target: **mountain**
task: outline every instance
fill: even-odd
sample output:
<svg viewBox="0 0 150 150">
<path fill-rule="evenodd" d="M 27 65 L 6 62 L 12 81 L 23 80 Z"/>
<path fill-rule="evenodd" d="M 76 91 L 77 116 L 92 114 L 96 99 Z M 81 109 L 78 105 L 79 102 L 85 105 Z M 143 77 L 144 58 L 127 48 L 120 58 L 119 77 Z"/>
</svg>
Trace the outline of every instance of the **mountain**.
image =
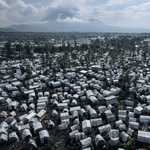
<svg viewBox="0 0 150 150">
<path fill-rule="evenodd" d="M 65 11 L 56 11 L 58 12 L 54 12 L 49 15 L 40 21 L 57 21 L 58 17 L 59 18 L 63 20 L 67 18 L 67 17 L 72 18 L 75 16 L 70 13 L 71 12 Z"/>
<path fill-rule="evenodd" d="M 67 10 L 65 11 L 57 11 L 52 13 L 46 17 L 39 21 L 39 23 L 34 23 L 26 25 L 27 24 L 14 25 L 7 27 L 9 28 L 17 31 L 24 32 L 113 32 L 130 33 L 150 33 L 150 30 L 146 29 L 134 28 L 125 28 L 121 27 L 111 26 L 105 24 L 99 20 L 93 19 L 87 19 L 83 20 L 77 17 L 68 11 Z M 75 20 L 77 21 L 74 21 Z"/>
<path fill-rule="evenodd" d="M 34 30 L 34 27 L 32 27 L 29 25 L 23 24 L 19 24 L 21 25 L 12 25 L 7 28 L 10 28 L 16 31 L 24 32 L 28 32 Z"/>
<path fill-rule="evenodd" d="M 16 32 L 14 29 L 10 28 L 0 28 L 0 32 Z"/>
</svg>

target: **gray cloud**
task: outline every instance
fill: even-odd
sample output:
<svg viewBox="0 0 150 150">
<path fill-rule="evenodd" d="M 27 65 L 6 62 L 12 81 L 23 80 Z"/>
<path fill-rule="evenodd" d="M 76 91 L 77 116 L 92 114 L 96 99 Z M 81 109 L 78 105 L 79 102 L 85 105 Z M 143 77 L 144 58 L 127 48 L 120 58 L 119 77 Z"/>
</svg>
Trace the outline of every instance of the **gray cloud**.
<svg viewBox="0 0 150 150">
<path fill-rule="evenodd" d="M 13 24 L 21 24 L 26 23 L 24 24 L 34 23 L 38 23 L 42 24 L 47 22 L 39 21 L 49 15 L 56 17 L 55 15 L 59 14 L 60 13 L 69 13 L 73 14 L 73 17 L 68 17 L 63 19 L 58 17 L 57 20 L 59 22 L 84 22 L 85 19 L 97 19 L 109 25 L 119 26 L 126 27 L 142 27 L 149 28 L 150 22 L 149 20 L 150 16 L 150 2 L 147 0 L 138 1 L 136 0 L 55 0 L 47 2 L 47 6 L 42 6 L 42 0 L 37 2 L 35 1 L 31 4 L 27 4 L 22 0 L 0 0 L 0 26 L 7 26 Z"/>
</svg>

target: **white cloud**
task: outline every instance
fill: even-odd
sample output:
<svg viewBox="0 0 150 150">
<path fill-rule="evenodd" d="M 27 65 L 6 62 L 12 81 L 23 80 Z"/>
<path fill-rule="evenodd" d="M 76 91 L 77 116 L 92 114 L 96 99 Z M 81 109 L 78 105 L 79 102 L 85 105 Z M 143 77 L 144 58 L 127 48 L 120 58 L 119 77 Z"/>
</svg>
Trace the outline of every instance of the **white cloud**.
<svg viewBox="0 0 150 150">
<path fill-rule="evenodd" d="M 6 1 L 0 0 L 0 10 L 6 9 L 10 7 L 4 2 Z"/>
<path fill-rule="evenodd" d="M 136 6 L 130 6 L 124 9 L 123 12 L 123 16 L 122 14 L 123 18 L 124 18 L 129 21 L 133 28 L 134 27 L 139 27 L 150 28 L 150 19 L 149 21 L 150 15 L 150 2 L 146 2 L 148 3 L 144 3 Z M 130 24 L 128 23 L 127 23 L 128 25 Z"/>
<path fill-rule="evenodd" d="M 31 4 L 26 4 L 21 0 L 0 0 L 0 16 L 1 26 L 7 26 L 13 24 L 30 23 L 34 22 L 38 20 L 42 19 L 45 14 L 45 8 L 42 8 L 44 7 L 38 9 Z"/>
<path fill-rule="evenodd" d="M 56 8 L 60 6 L 68 8 L 66 7 L 75 7 L 84 6 L 86 2 L 86 0 L 56 0 L 50 4 L 50 6 Z"/>
<path fill-rule="evenodd" d="M 33 3 L 34 5 L 38 5 L 39 6 L 43 4 L 39 3 Z"/>
<path fill-rule="evenodd" d="M 132 0 L 109 0 L 107 4 L 104 6 L 109 6 L 120 5 L 128 2 Z"/>
<path fill-rule="evenodd" d="M 47 22 L 42 22 L 38 20 L 41 20 L 50 14 L 67 11 L 72 13 L 75 17 L 70 17 L 70 16 L 65 19 L 61 19 L 59 16 L 57 19 L 58 22 L 85 22 L 86 19 L 97 19 L 109 25 L 128 27 L 141 27 L 150 28 L 150 2 L 144 3 L 143 1 L 143 4 L 137 5 L 136 0 L 100 0 L 102 1 L 96 0 L 55 0 L 51 3 L 46 6 L 47 7 L 42 6 L 42 0 L 41 3 L 34 1 L 35 3 L 31 4 L 27 4 L 21 0 L 0 0 L 0 26 L 7 26 L 13 24 L 20 24 L 27 23 L 25 24 L 34 23 L 38 23 L 42 24 Z M 132 2 L 132 7 L 131 5 Z"/>
<path fill-rule="evenodd" d="M 80 19 L 76 17 L 71 18 L 67 17 L 66 19 L 61 19 L 59 16 L 57 19 L 57 22 L 61 22 L 70 23 L 88 23 L 88 22 L 82 19 Z"/>
</svg>

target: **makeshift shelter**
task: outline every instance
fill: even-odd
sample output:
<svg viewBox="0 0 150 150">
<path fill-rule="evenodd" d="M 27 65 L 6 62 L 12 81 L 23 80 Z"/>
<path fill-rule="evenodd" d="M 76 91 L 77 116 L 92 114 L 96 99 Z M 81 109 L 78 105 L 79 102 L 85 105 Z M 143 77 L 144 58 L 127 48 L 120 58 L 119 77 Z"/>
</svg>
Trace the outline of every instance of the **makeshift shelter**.
<svg viewBox="0 0 150 150">
<path fill-rule="evenodd" d="M 6 134 L 7 135 L 8 134 L 5 128 L 3 127 L 1 127 L 0 130 L 0 136 L 2 134 Z"/>
<path fill-rule="evenodd" d="M 1 121 L 0 128 L 3 128 L 7 129 L 8 128 L 8 124 L 4 121 L 2 123 Z"/>
<path fill-rule="evenodd" d="M 73 121 L 73 125 L 81 124 L 80 123 L 80 122 L 78 118 L 77 118 Z"/>
<path fill-rule="evenodd" d="M 106 117 L 111 116 L 113 115 L 111 110 L 106 110 L 104 113 Z"/>
<path fill-rule="evenodd" d="M 33 123 L 34 134 L 36 135 L 40 134 L 38 133 L 43 130 L 43 126 L 42 126 L 41 122 L 37 122 Z"/>
<path fill-rule="evenodd" d="M 57 109 L 60 110 L 62 110 L 66 108 L 67 110 L 68 108 L 68 104 L 66 103 L 58 103 L 57 105 Z"/>
<path fill-rule="evenodd" d="M 24 124 L 26 125 L 21 124 L 23 125 L 20 125 L 18 129 L 19 133 L 20 134 L 21 134 L 23 130 L 27 129 L 30 130 L 30 128 L 29 124 Z"/>
<path fill-rule="evenodd" d="M 149 144 L 150 142 L 150 132 L 142 131 L 138 131 L 137 140 L 138 141 Z"/>
<path fill-rule="evenodd" d="M 75 141 L 82 140 L 86 138 L 86 136 L 84 132 L 77 132 L 79 133 L 75 133 L 74 138 L 75 136 Z"/>
<path fill-rule="evenodd" d="M 59 126 L 59 130 L 62 131 L 67 129 L 68 128 L 68 124 L 66 123 L 61 124 Z"/>
<path fill-rule="evenodd" d="M 67 112 L 63 113 L 60 113 L 60 116 L 61 120 L 69 119 L 70 117 L 69 118 L 69 113 Z"/>
<path fill-rule="evenodd" d="M 107 119 L 108 123 L 116 121 L 116 119 L 115 115 L 110 115 L 112 116 L 107 116 Z"/>
<path fill-rule="evenodd" d="M 16 133 L 17 132 L 11 132 L 9 135 L 9 142 L 12 143 L 18 141 L 19 141 L 19 139 Z"/>
<path fill-rule="evenodd" d="M 58 116 L 58 112 L 55 110 L 53 110 L 52 113 L 52 117 L 57 117 Z"/>
<path fill-rule="evenodd" d="M 148 116 L 140 115 L 140 116 L 139 120 L 141 124 L 149 124 L 150 122 L 150 116 Z"/>
<path fill-rule="evenodd" d="M 9 111 L 13 110 L 17 110 L 16 109 L 19 104 L 19 102 L 15 101 L 14 101 L 8 105 L 8 109 Z"/>
<path fill-rule="evenodd" d="M 128 115 L 128 117 L 130 117 L 134 118 L 135 115 L 134 112 L 129 112 Z"/>
<path fill-rule="evenodd" d="M 72 131 L 79 130 L 79 125 L 77 124 L 75 125 L 74 125 L 71 127 L 70 127 Z"/>
<path fill-rule="evenodd" d="M 97 113 L 92 107 L 91 110 L 90 108 L 88 112 L 90 117 L 91 118 L 96 118 L 97 117 Z"/>
<path fill-rule="evenodd" d="M 34 101 L 36 97 L 34 90 L 33 89 L 33 93 L 31 90 L 31 92 L 28 96 L 29 100 L 31 97 Z"/>
<path fill-rule="evenodd" d="M 6 111 L 2 111 L 0 114 L 0 118 L 6 118 L 8 115 Z"/>
<path fill-rule="evenodd" d="M 37 149 L 37 146 L 34 140 L 30 138 L 28 144 L 27 145 L 27 149 Z"/>
<path fill-rule="evenodd" d="M 12 116 L 8 116 L 5 120 L 5 122 L 9 124 L 13 121 L 14 117 Z"/>
<path fill-rule="evenodd" d="M 31 119 L 33 119 L 36 115 L 37 114 L 33 112 L 28 115 L 23 119 L 24 123 L 29 123 Z"/>
<path fill-rule="evenodd" d="M 111 137 L 109 143 L 110 146 L 117 146 L 119 142 L 119 137 L 115 138 Z"/>
<path fill-rule="evenodd" d="M 107 112 L 107 108 L 105 106 L 102 106 L 98 107 L 98 109 L 100 113 L 101 114 L 105 112 L 106 110 Z"/>
<path fill-rule="evenodd" d="M 78 118 L 78 112 L 76 111 L 74 111 L 72 115 L 72 119 L 74 120 L 74 119 Z"/>
<path fill-rule="evenodd" d="M 79 99 L 79 95 L 78 94 L 74 94 L 72 97 L 73 99 L 78 100 Z"/>
<path fill-rule="evenodd" d="M 12 128 L 12 131 L 18 131 L 20 127 L 17 123 L 15 124 L 13 124 L 11 128 Z"/>
<path fill-rule="evenodd" d="M 95 140 L 95 144 L 96 148 L 104 146 L 106 142 L 105 141 L 101 135 L 100 134 L 96 135 L 94 142 Z"/>
<path fill-rule="evenodd" d="M 91 125 L 93 127 L 97 127 L 103 124 L 102 118 L 97 118 L 95 119 L 90 119 Z"/>
<path fill-rule="evenodd" d="M 112 96 L 114 95 L 107 97 L 105 98 L 106 102 L 106 105 L 113 104 L 115 104 L 117 100 L 116 96 Z"/>
<path fill-rule="evenodd" d="M 28 115 L 26 114 L 25 114 L 19 117 L 20 122 L 21 121 L 25 120 L 23 119 Z"/>
<path fill-rule="evenodd" d="M 115 127 L 118 128 L 119 126 L 119 125 L 123 124 L 122 120 L 119 120 L 115 122 Z"/>
<path fill-rule="evenodd" d="M 43 97 L 43 94 L 44 93 L 40 92 L 37 94 L 39 99 L 39 97 Z"/>
<path fill-rule="evenodd" d="M 41 120 L 45 117 L 46 113 L 47 112 L 43 109 L 41 110 L 37 113 L 36 117 Z"/>
<path fill-rule="evenodd" d="M 28 141 L 26 140 L 33 137 L 32 136 L 32 135 L 29 129 L 24 129 L 21 134 L 21 136 L 22 140 Z"/>
<path fill-rule="evenodd" d="M 91 96 L 90 95 L 89 100 L 91 104 L 92 106 L 93 104 L 93 106 L 98 104 L 99 102 L 97 98 L 93 96 Z"/>
<path fill-rule="evenodd" d="M 140 106 L 136 106 L 138 107 L 134 108 L 134 113 L 139 115 L 142 114 L 143 108 Z"/>
<path fill-rule="evenodd" d="M 82 149 L 85 150 L 91 150 L 90 146 L 89 148 Z"/>
<path fill-rule="evenodd" d="M 127 133 L 130 137 L 132 137 L 134 130 L 133 130 L 130 128 L 128 128 Z"/>
<path fill-rule="evenodd" d="M 5 102 L 5 98 L 4 97 L 0 97 L 0 103 L 4 103 Z"/>
<path fill-rule="evenodd" d="M 70 139 L 74 139 L 75 138 L 75 134 L 79 132 L 80 131 L 76 130 L 69 133 L 69 135 Z"/>
<path fill-rule="evenodd" d="M 54 99 L 58 100 L 58 95 L 56 94 L 52 94 L 52 99 Z"/>
<path fill-rule="evenodd" d="M 82 149 L 86 148 L 92 145 L 92 142 L 90 137 L 87 138 L 82 140 L 80 140 L 81 146 Z"/>
<path fill-rule="evenodd" d="M 101 134 L 106 131 L 107 132 L 109 132 L 111 130 L 111 126 L 112 125 L 109 124 L 105 125 L 98 127 L 98 130 L 100 134 Z"/>
<path fill-rule="evenodd" d="M 126 100 L 125 103 L 125 105 L 130 106 L 134 107 L 132 106 L 134 106 L 134 101 L 132 101 Z"/>
<path fill-rule="evenodd" d="M 150 105 L 145 107 L 144 106 L 143 112 L 146 112 L 144 113 L 150 114 Z"/>
<path fill-rule="evenodd" d="M 70 107 L 70 112 L 71 114 L 75 111 L 79 112 L 81 108 L 81 106 L 78 106 L 74 107 Z"/>
<path fill-rule="evenodd" d="M 94 96 L 94 93 L 90 90 L 86 91 L 87 100 L 88 99 L 92 96 Z"/>
<path fill-rule="evenodd" d="M 48 143 L 50 142 L 50 136 L 47 130 L 43 130 L 39 132 L 39 136 L 40 138 L 41 144 Z"/>
<path fill-rule="evenodd" d="M 137 118 L 135 118 L 129 117 L 129 120 L 127 121 L 132 122 L 137 122 Z"/>
<path fill-rule="evenodd" d="M 14 111 L 13 111 L 8 115 L 11 116 L 15 117 L 16 116 L 16 112 Z"/>
<path fill-rule="evenodd" d="M 82 121 L 82 131 L 86 134 L 90 134 L 92 130 L 91 124 L 89 120 L 86 120 Z"/>
<path fill-rule="evenodd" d="M 111 129 L 108 134 L 109 134 L 110 139 L 112 136 L 112 138 L 116 138 L 119 137 L 119 130 L 115 129 Z"/>
<path fill-rule="evenodd" d="M 28 108 L 26 104 L 24 102 L 20 107 L 19 111 L 23 111 L 21 112 L 27 111 L 27 107 Z"/>
<path fill-rule="evenodd" d="M 35 109 L 35 105 L 36 104 L 32 103 L 30 104 L 28 109 L 30 110 L 34 110 Z"/>
<path fill-rule="evenodd" d="M 85 110 L 82 108 L 79 110 L 79 115 L 83 118 L 87 116 L 85 115 L 87 115 Z"/>
<path fill-rule="evenodd" d="M 104 97 L 108 97 L 113 95 L 113 93 L 107 90 L 101 89 L 100 91 Z"/>
<path fill-rule="evenodd" d="M 113 106 L 110 104 L 107 106 L 108 111 L 109 110 L 114 111 L 115 110 Z"/>
<path fill-rule="evenodd" d="M 12 98 L 21 96 L 21 93 L 18 91 L 12 91 L 11 98 L 12 96 Z"/>
<path fill-rule="evenodd" d="M 16 120 L 15 118 L 10 124 L 9 126 L 11 127 L 18 122 Z"/>
<path fill-rule="evenodd" d="M 127 133 L 123 132 L 121 132 L 120 137 L 123 142 L 126 143 L 130 137 Z"/>
<path fill-rule="evenodd" d="M 31 96 L 28 100 L 28 103 L 33 103 L 34 102 L 34 98 L 32 97 Z"/>
<path fill-rule="evenodd" d="M 139 123 L 135 122 L 129 122 L 128 128 L 129 126 L 129 128 L 138 130 L 139 126 Z"/>
<path fill-rule="evenodd" d="M 72 106 L 76 106 L 77 105 L 77 101 L 75 99 L 73 100 L 72 101 L 70 105 Z M 70 101 L 69 100 L 69 102 L 70 102 Z"/>
<path fill-rule="evenodd" d="M 97 95 L 98 100 L 102 100 L 105 99 L 104 96 L 99 93 Z"/>
<path fill-rule="evenodd" d="M 13 102 L 12 101 L 10 98 L 9 98 L 7 98 L 6 101 L 8 105 Z"/>
<path fill-rule="evenodd" d="M 8 136 L 5 134 L 0 134 L 0 144 L 4 144 L 4 143 L 8 142 Z"/>
<path fill-rule="evenodd" d="M 119 126 L 119 130 L 122 131 L 126 131 L 127 129 L 125 124 L 120 124 Z"/>
</svg>

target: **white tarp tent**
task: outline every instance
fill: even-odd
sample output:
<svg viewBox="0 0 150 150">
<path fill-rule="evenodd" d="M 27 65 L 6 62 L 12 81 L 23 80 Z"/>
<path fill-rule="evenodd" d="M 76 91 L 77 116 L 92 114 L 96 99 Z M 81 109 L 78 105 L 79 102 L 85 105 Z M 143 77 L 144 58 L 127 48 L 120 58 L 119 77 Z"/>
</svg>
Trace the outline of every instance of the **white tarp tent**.
<svg viewBox="0 0 150 150">
<path fill-rule="evenodd" d="M 87 138 L 82 140 L 80 140 L 80 141 L 82 149 L 87 148 L 92 145 L 92 142 L 90 137 Z"/>
<path fill-rule="evenodd" d="M 150 141 L 150 132 L 142 131 L 138 131 L 137 141 L 139 141 L 144 143 L 148 143 L 149 145 Z"/>
<path fill-rule="evenodd" d="M 89 120 L 86 120 L 82 121 L 82 131 L 86 134 L 90 134 L 92 130 L 91 124 Z"/>
<path fill-rule="evenodd" d="M 39 133 L 41 144 L 48 143 L 50 142 L 50 136 L 47 130 L 43 130 L 39 132 Z"/>
</svg>

